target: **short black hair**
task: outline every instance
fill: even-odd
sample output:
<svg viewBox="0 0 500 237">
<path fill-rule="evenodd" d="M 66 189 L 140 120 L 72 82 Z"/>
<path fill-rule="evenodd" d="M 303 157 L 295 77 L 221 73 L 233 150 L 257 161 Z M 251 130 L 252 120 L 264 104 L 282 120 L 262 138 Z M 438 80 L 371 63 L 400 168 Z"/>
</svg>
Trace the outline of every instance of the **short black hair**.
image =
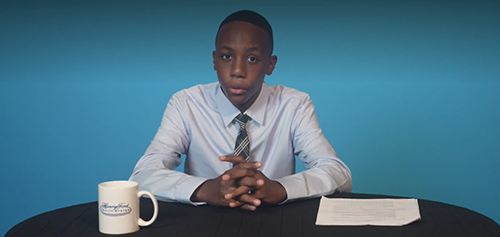
<svg viewBox="0 0 500 237">
<path fill-rule="evenodd" d="M 226 17 L 222 22 L 219 27 L 216 36 L 217 39 L 221 28 L 226 24 L 236 21 L 246 22 L 254 25 L 259 27 L 263 29 L 267 32 L 270 42 L 271 50 L 272 53 L 273 49 L 273 42 L 274 44 L 272 28 L 269 22 L 261 15 L 253 11 L 249 10 L 241 10 L 233 13 Z"/>
</svg>

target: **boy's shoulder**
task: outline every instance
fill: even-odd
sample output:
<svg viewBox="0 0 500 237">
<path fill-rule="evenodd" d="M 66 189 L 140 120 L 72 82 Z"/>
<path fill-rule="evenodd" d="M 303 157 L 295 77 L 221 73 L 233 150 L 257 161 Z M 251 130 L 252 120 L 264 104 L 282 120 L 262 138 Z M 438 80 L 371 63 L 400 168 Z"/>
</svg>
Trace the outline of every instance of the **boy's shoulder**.
<svg viewBox="0 0 500 237">
<path fill-rule="evenodd" d="M 292 88 L 282 85 L 276 85 L 272 86 L 268 86 L 271 98 L 276 98 L 281 100 L 285 99 L 286 100 L 300 100 L 298 101 L 306 100 L 310 98 L 308 94 L 305 92 L 300 91 L 296 89 Z"/>
<path fill-rule="evenodd" d="M 173 94 L 170 99 L 169 104 L 179 108 L 186 108 L 194 106 L 195 107 L 208 107 L 213 109 L 217 108 L 216 96 L 219 84 L 216 81 L 215 83 L 205 84 L 199 84 L 186 89 L 183 89 Z"/>
<path fill-rule="evenodd" d="M 198 97 L 204 97 L 214 93 L 217 89 L 217 87 L 218 83 L 214 82 L 216 83 L 203 84 L 199 84 L 186 89 L 183 89 L 175 93 L 174 93 L 172 97 L 175 98 L 182 100 L 189 99 L 194 99 Z"/>
</svg>

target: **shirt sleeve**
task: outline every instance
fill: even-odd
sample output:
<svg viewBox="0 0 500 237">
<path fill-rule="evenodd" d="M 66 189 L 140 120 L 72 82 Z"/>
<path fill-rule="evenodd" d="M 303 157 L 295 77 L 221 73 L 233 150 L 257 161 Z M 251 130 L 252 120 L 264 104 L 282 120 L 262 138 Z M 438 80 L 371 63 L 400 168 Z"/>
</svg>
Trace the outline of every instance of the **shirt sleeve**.
<svg viewBox="0 0 500 237">
<path fill-rule="evenodd" d="M 180 111 L 181 101 L 177 94 L 171 98 L 163 115 L 161 124 L 153 140 L 143 156 L 140 159 L 136 165 L 132 174 L 129 180 L 138 182 L 141 190 L 147 190 L 153 193 L 159 200 L 166 201 L 174 201 L 196 205 L 201 203 L 194 203 L 190 201 L 190 197 L 197 187 L 207 180 L 205 178 L 192 176 L 175 170 L 181 163 L 181 154 L 185 154 L 186 150 L 189 145 L 189 128 Z"/>
<path fill-rule="evenodd" d="M 284 177 L 277 180 L 285 189 L 287 193 L 287 200 L 284 202 L 297 199 L 314 197 L 331 194 L 335 192 L 350 192 L 352 189 L 352 182 L 351 173 L 348 167 L 338 158 L 336 153 L 331 145 L 325 137 L 321 129 L 311 100 L 309 96 L 305 96 L 295 112 L 291 127 L 292 145 L 294 150 L 294 154 L 305 164 L 306 170 L 299 173 Z"/>
</svg>

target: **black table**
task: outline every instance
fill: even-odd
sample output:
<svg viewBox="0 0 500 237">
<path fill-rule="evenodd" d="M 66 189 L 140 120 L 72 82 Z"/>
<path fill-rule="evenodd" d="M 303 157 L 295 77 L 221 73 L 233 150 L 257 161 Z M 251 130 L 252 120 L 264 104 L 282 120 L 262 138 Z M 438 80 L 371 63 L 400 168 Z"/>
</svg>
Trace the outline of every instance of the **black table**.
<svg viewBox="0 0 500 237">
<path fill-rule="evenodd" d="M 230 237 L 247 236 L 268 236 L 273 237 L 284 236 L 288 237 L 299 236 L 313 237 L 318 236 L 409 236 L 450 236 L 454 237 L 469 236 L 500 236 L 500 226 L 488 217 L 464 208 L 437 202 L 425 200 L 418 200 L 422 220 L 400 227 L 360 226 L 316 226 L 315 222 L 320 198 L 293 202 L 279 206 L 258 208 L 255 212 L 244 211 L 236 209 L 222 208 L 207 206 L 193 206 L 176 203 L 159 202 L 160 211 L 157 219 L 150 227 L 144 227 L 139 231 L 129 236 L 226 236 Z M 97 201 L 55 210 L 33 217 L 22 222 L 10 229 L 6 236 L 105 236 L 98 231 L 98 224 Z M 152 215 L 152 205 L 149 200 L 141 199 L 141 217 L 147 221 Z M 329 197 L 348 198 L 398 198 L 389 196 L 360 194 L 336 194 Z"/>
</svg>

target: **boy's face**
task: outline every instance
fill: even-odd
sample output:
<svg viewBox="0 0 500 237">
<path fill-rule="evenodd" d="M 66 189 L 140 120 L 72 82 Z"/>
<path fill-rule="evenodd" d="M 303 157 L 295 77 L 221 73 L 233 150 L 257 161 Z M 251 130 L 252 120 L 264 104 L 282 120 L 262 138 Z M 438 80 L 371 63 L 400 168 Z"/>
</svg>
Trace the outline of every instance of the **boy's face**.
<svg viewBox="0 0 500 237">
<path fill-rule="evenodd" d="M 214 69 L 217 71 L 218 80 L 224 93 L 234 106 L 238 108 L 241 112 L 245 112 L 254 102 L 257 98 L 260 92 L 265 75 L 271 75 L 277 61 L 277 56 L 271 56 L 271 44 L 267 33 L 264 29 L 249 23 L 236 21 L 222 25 L 216 40 L 216 48 L 213 54 Z"/>
</svg>

